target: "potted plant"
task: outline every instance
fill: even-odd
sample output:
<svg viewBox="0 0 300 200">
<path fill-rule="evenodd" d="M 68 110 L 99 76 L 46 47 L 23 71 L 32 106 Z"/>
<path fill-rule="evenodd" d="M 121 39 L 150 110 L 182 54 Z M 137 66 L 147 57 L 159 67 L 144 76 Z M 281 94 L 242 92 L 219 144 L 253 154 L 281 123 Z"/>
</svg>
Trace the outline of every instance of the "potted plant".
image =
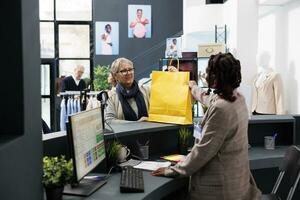
<svg viewBox="0 0 300 200">
<path fill-rule="evenodd" d="M 68 162 L 65 158 L 65 156 L 55 157 L 51 157 L 45 156 L 43 159 L 43 176 L 42 181 L 45 188 L 47 200 L 61 200 L 62 198 L 62 193 L 65 185 L 71 182 L 73 175 L 73 164 L 71 158 Z"/>
<path fill-rule="evenodd" d="M 188 148 L 189 142 L 191 135 L 191 133 L 188 128 L 184 127 L 186 128 L 180 128 L 179 131 L 179 148 L 180 154 L 186 155 L 187 154 L 187 150 Z"/>
<path fill-rule="evenodd" d="M 110 88 L 110 84 L 108 82 L 108 78 L 110 71 L 110 65 L 104 66 L 99 65 L 94 68 L 94 81 L 93 79 L 94 90 L 98 91 L 105 90 L 109 89 Z"/>
<path fill-rule="evenodd" d="M 109 167 L 116 165 L 118 160 L 118 156 L 121 149 L 123 145 L 118 141 L 114 140 L 115 141 L 110 142 L 107 144 L 107 148 L 108 162 Z"/>
</svg>

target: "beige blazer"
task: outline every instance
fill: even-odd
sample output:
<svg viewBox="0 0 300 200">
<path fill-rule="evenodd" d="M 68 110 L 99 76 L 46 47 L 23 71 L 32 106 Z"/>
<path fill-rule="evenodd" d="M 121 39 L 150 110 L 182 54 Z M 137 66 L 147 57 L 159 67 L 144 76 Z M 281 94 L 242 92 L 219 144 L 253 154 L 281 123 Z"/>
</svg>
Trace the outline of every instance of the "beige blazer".
<svg viewBox="0 0 300 200">
<path fill-rule="evenodd" d="M 258 74 L 255 78 L 253 86 L 252 105 L 252 112 L 256 111 L 257 113 L 268 114 L 285 114 L 285 112 L 283 100 L 283 86 L 282 81 L 279 74 L 274 72 L 271 72 L 267 74 L 266 78 L 261 84 L 257 86 L 256 81 L 257 81 L 260 74 Z"/>
<path fill-rule="evenodd" d="M 124 116 L 121 103 L 116 92 L 116 89 L 112 90 L 111 90 L 109 94 L 109 98 L 107 102 L 107 106 L 105 110 L 105 120 L 109 123 L 115 123 L 113 122 L 120 123 L 128 122 L 130 121 L 126 121 Z M 143 86 L 139 86 L 139 88 L 143 95 L 147 109 L 148 110 L 149 110 L 150 92 L 150 88 L 146 86 L 142 85 Z M 134 98 L 130 98 L 132 99 L 128 99 L 128 102 L 135 112 L 137 113 L 137 108 L 136 103 Z"/>
<path fill-rule="evenodd" d="M 178 174 L 185 176 L 191 176 L 191 185 L 189 194 L 189 198 L 193 200 L 199 199 L 204 200 L 249 200 L 260 199 L 261 193 L 257 188 L 250 172 L 248 154 L 248 139 L 247 135 L 248 121 L 248 112 L 244 97 L 240 94 L 236 93 L 237 98 L 236 101 L 231 103 L 220 98 L 216 95 L 212 95 L 205 100 L 204 92 L 200 93 L 195 92 L 195 86 L 192 91 L 194 97 L 202 102 L 210 104 L 208 109 L 205 114 L 201 123 L 203 139 L 197 141 L 185 160 L 172 167 L 166 171 L 166 175 L 172 176 Z"/>
</svg>

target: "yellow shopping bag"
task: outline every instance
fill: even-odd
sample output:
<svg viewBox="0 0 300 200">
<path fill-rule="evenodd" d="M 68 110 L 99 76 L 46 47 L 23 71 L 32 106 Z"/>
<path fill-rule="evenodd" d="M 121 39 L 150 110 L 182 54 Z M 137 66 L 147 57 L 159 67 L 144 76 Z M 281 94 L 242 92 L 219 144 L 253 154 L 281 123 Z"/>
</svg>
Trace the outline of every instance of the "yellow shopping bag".
<svg viewBox="0 0 300 200">
<path fill-rule="evenodd" d="M 148 121 L 171 123 L 180 124 L 192 124 L 192 102 L 191 93 L 188 85 L 190 72 L 167 72 L 153 71 L 152 74 L 152 78 L 150 98 L 150 105 Z"/>
</svg>

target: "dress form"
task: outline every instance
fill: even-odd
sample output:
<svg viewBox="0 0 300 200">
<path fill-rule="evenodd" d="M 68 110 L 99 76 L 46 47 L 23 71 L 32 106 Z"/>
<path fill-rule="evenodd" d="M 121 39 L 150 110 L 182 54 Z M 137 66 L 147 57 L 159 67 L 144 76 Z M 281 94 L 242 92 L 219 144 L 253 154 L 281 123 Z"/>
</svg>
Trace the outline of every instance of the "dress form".
<svg viewBox="0 0 300 200">
<path fill-rule="evenodd" d="M 255 86 L 258 87 L 262 85 L 270 75 L 271 73 L 275 73 L 272 68 L 268 67 L 260 67 L 260 68 L 259 72 L 260 71 L 257 78 L 255 82 Z"/>
<path fill-rule="evenodd" d="M 271 57 L 269 52 L 265 51 L 257 55 L 257 64 L 259 67 L 259 72 L 256 77 L 254 81 L 253 88 L 252 108 L 252 112 L 258 114 L 284 114 L 283 97 L 283 88 L 281 79 L 279 74 L 274 71 L 270 66 L 270 59 Z"/>
<path fill-rule="evenodd" d="M 255 86 L 258 87 L 262 85 L 263 83 L 267 78 L 270 73 L 274 71 L 273 70 L 270 66 L 270 56 L 269 52 L 265 51 L 257 55 L 257 59 L 258 71 L 259 72 L 255 81 Z"/>
</svg>

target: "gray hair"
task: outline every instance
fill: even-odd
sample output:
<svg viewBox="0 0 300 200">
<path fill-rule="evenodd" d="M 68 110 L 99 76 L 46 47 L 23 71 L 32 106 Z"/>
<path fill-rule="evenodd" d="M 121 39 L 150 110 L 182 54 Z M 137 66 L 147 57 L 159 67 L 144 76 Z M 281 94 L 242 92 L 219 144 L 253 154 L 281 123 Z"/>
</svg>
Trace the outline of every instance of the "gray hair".
<svg viewBox="0 0 300 200">
<path fill-rule="evenodd" d="M 83 65 L 77 65 L 74 69 L 74 71 L 79 71 L 77 70 L 85 71 L 85 69 Z"/>
<path fill-rule="evenodd" d="M 114 74 L 115 76 L 116 72 L 117 74 L 120 68 L 123 64 L 127 64 L 131 66 L 132 68 L 133 66 L 132 60 L 131 62 L 129 59 L 125 58 L 121 57 L 123 58 L 119 58 L 113 61 L 113 63 L 111 65 L 111 72 L 113 76 Z"/>
</svg>

